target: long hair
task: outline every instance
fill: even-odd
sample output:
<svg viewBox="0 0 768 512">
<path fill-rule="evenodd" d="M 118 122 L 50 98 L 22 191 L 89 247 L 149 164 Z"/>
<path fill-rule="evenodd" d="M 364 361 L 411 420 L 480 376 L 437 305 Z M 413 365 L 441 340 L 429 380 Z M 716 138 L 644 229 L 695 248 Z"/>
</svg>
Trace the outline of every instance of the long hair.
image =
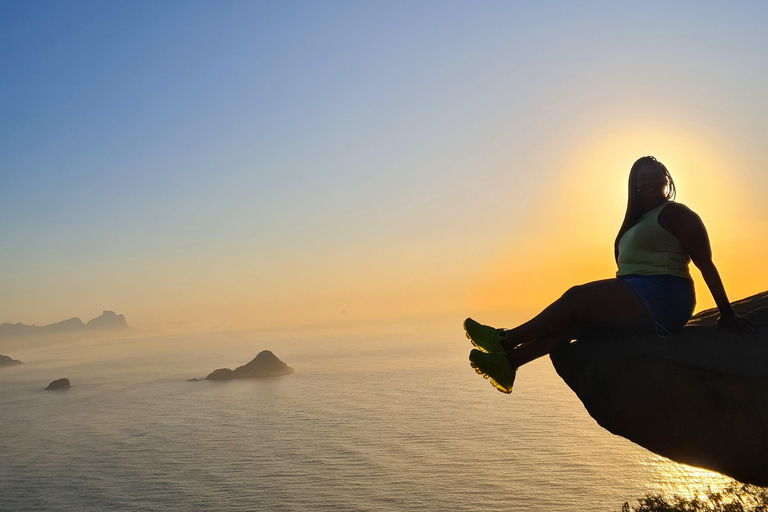
<svg viewBox="0 0 768 512">
<path fill-rule="evenodd" d="M 653 166 L 663 172 L 667 181 L 666 193 L 665 195 L 668 200 L 673 200 L 676 195 L 676 190 L 673 179 L 666 167 L 653 156 L 645 156 L 637 160 L 633 165 L 630 171 L 628 183 L 628 196 L 627 207 L 624 219 L 614 243 L 615 260 L 618 264 L 618 244 L 623 234 L 638 222 L 643 213 L 642 204 L 637 184 L 637 175 L 640 168 L 646 166 Z"/>
</svg>

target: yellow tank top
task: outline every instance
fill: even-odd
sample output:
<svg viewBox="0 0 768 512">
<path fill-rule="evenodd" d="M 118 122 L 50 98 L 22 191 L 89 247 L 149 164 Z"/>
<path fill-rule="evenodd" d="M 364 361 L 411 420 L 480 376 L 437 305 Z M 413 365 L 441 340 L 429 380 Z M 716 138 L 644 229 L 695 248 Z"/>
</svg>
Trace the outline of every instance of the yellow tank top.
<svg viewBox="0 0 768 512">
<path fill-rule="evenodd" d="M 690 258 L 677 238 L 661 226 L 658 221 L 658 216 L 670 202 L 666 201 L 654 209 L 642 215 L 639 221 L 622 235 L 618 245 L 619 254 L 618 259 L 619 268 L 616 274 L 617 277 L 629 275 L 674 275 L 691 279 L 688 269 Z"/>
</svg>

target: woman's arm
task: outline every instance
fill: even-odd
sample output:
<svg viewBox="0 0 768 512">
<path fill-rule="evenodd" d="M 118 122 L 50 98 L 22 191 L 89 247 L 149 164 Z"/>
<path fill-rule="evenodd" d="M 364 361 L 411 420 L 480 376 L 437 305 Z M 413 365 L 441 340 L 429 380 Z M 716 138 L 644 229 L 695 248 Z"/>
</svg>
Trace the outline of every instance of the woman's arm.
<svg viewBox="0 0 768 512">
<path fill-rule="evenodd" d="M 752 334 L 756 332 L 756 326 L 748 320 L 736 315 L 728 299 L 719 273 L 712 260 L 711 246 L 705 226 L 698 215 L 683 205 L 675 203 L 669 219 L 673 234 L 678 238 L 693 262 L 701 272 L 702 276 L 714 299 L 720 312 L 720 318 L 717 325 L 719 329 L 723 324 L 738 333 L 747 333 Z"/>
</svg>

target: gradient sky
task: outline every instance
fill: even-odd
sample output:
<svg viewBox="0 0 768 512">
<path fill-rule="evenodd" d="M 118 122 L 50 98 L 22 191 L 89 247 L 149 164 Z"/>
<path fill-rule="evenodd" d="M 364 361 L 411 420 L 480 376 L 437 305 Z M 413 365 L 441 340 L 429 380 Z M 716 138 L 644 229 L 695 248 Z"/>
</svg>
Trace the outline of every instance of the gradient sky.
<svg viewBox="0 0 768 512">
<path fill-rule="evenodd" d="M 651 153 L 667 165 L 678 185 L 678 199 L 699 213 L 710 231 L 715 258 L 732 300 L 768 289 L 768 144 L 768 6 L 763 2 L 504 2 L 388 1 L 236 2 L 104 2 L 4 1 L 0 14 L 0 322 L 49 323 L 75 316 L 88 320 L 107 308 L 123 314 L 133 326 L 170 331 L 250 328 L 436 318 L 459 322 L 468 315 L 508 325 L 538 311 L 571 285 L 614 275 L 612 243 L 624 214 L 628 170 L 635 159 Z M 700 309 L 714 304 L 695 270 Z"/>
</svg>

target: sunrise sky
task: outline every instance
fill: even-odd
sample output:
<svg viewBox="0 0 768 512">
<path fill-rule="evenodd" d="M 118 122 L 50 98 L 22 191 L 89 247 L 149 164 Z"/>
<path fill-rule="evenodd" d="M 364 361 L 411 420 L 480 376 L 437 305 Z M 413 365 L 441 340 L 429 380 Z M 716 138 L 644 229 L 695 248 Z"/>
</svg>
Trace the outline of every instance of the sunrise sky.
<svg viewBox="0 0 768 512">
<path fill-rule="evenodd" d="M 763 2 L 583 2 L 387 1 L 234 2 L 2 2 L 0 19 L 0 322 L 49 323 L 76 316 L 89 320 L 108 308 L 122 314 L 136 327 L 169 331 L 266 328 L 399 321 L 461 322 L 468 315 L 507 326 L 541 309 L 571 285 L 614 276 L 613 241 L 624 214 L 628 170 L 636 158 L 652 154 L 667 165 L 678 186 L 678 200 L 698 212 L 709 229 L 715 257 L 731 301 L 768 289 L 768 144 L 768 6 Z M 700 309 L 714 305 L 694 269 Z"/>
</svg>

